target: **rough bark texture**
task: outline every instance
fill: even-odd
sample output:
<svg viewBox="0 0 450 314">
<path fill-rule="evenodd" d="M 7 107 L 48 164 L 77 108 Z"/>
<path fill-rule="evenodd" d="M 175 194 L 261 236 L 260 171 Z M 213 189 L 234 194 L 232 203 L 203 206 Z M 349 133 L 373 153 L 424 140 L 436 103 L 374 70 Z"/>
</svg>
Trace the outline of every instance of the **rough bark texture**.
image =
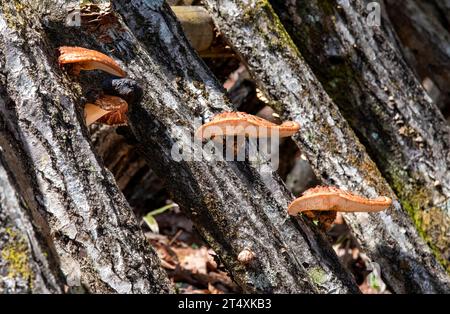
<svg viewBox="0 0 450 314">
<path fill-rule="evenodd" d="M 270 6 L 266 1 L 249 0 L 226 0 L 220 1 L 206 0 L 207 7 L 211 13 L 219 29 L 247 63 L 250 71 L 258 81 L 260 87 L 273 101 L 273 106 L 280 111 L 285 119 L 294 120 L 301 124 L 301 132 L 293 138 L 308 158 L 317 175 L 325 183 L 355 191 L 367 196 L 387 195 L 393 198 L 393 206 L 385 212 L 369 214 L 365 213 L 345 215 L 346 219 L 368 255 L 376 262 L 380 264 L 385 280 L 392 290 L 399 293 L 410 292 L 422 292 L 426 293 L 450 291 L 449 278 L 442 267 L 436 260 L 424 241 L 420 237 L 410 218 L 368 155 L 356 136 L 306 64 Z"/>
<path fill-rule="evenodd" d="M 432 102 L 404 61 L 400 53 L 390 42 L 380 27 L 371 25 L 366 20 L 364 4 L 359 2 L 338 8 L 336 1 L 274 1 L 275 8 L 302 54 L 308 62 L 328 93 L 339 107 L 344 116 L 368 149 L 371 156 L 396 193 L 404 208 L 411 214 L 418 229 L 435 250 L 444 265 L 448 263 L 450 254 L 450 128 L 437 107 Z M 406 7 L 411 6 L 414 1 L 407 1 Z M 308 16 L 315 16 L 314 23 Z M 441 45 L 450 44 L 445 40 Z M 432 56 L 426 58 L 433 62 Z M 444 63 L 441 70 L 445 71 Z M 401 10 L 406 10 L 402 4 Z"/>
<path fill-rule="evenodd" d="M 407 61 L 417 72 L 421 80 L 431 79 L 439 92 L 436 100 L 439 107 L 447 113 L 450 113 L 450 39 L 449 26 L 450 2 L 446 0 L 429 1 L 417 0 L 405 1 L 385 0 L 386 7 L 386 11 L 405 49 L 405 56 Z"/>
<path fill-rule="evenodd" d="M 197 55 L 193 52 L 168 6 L 159 1 L 114 1 L 115 7 L 122 16 L 130 29 L 145 46 L 141 46 L 128 31 L 115 33 L 116 47 L 120 51 L 127 47 L 139 52 L 138 58 L 127 59 L 127 69 L 131 76 L 141 78 L 143 87 L 146 93 L 143 101 L 132 108 L 129 115 L 131 128 L 135 134 L 143 153 L 158 176 L 165 180 L 175 200 L 193 220 L 203 237 L 220 256 L 235 280 L 247 292 L 325 292 L 330 293 L 358 291 L 350 275 L 342 268 L 330 246 L 318 232 L 303 220 L 296 221 L 287 216 L 286 207 L 291 197 L 279 179 L 266 164 L 256 167 L 243 162 L 210 162 L 204 159 L 196 161 L 176 161 L 170 153 L 175 143 L 189 143 L 196 127 L 195 118 L 209 119 L 214 113 L 230 109 L 222 89 Z M 251 263 L 244 265 L 237 261 L 237 255 L 245 248 L 250 248 L 257 255 Z"/>
<path fill-rule="evenodd" d="M 26 205 L 19 195 L 14 182 L 7 170 L 3 161 L 3 155 L 0 150 L 0 270 L 0 294 L 17 293 L 61 293 L 63 290 L 64 282 L 58 269 L 55 265 L 51 249 L 47 247 L 38 230 L 34 227 L 30 213 Z"/>
<path fill-rule="evenodd" d="M 14 175 L 18 191 L 32 214 L 33 221 L 42 231 L 48 245 L 52 247 L 69 289 L 93 292 L 150 293 L 171 291 L 165 272 L 159 266 L 159 261 L 156 255 L 144 241 L 143 235 L 131 210 L 109 171 L 105 169 L 92 151 L 80 109 L 75 105 L 80 103 L 79 94 L 71 78 L 63 73 L 57 64 L 55 49 L 62 42 L 50 42 L 41 23 L 41 8 L 47 13 L 44 20 L 49 24 L 53 17 L 48 12 L 65 13 L 55 9 L 56 2 L 26 1 L 17 2 L 1 1 L 0 14 L 0 116 L 1 122 L 0 143 L 5 161 Z M 64 24 L 58 26 L 61 34 Z"/>
<path fill-rule="evenodd" d="M 302 217 L 294 219 L 287 216 L 286 207 L 293 197 L 267 163 L 227 162 L 175 160 L 172 153 L 175 144 L 191 143 L 197 117 L 206 122 L 213 114 L 233 108 L 224 97 L 224 91 L 190 46 L 169 6 L 160 0 L 113 1 L 119 14 L 108 14 L 108 19 L 73 28 L 63 25 L 68 12 L 66 0 L 8 2 L 0 0 L 0 187 L 0 279 L 0 292 L 59 292 L 63 290 L 97 292 L 170 292 L 171 288 L 154 252 L 145 244 L 134 215 L 111 175 L 96 156 L 81 114 L 85 95 L 99 86 L 105 74 L 83 74 L 79 81 L 65 74 L 57 66 L 55 48 L 62 45 L 78 45 L 105 52 L 120 60 L 132 78 L 140 82 L 145 91 L 144 101 L 133 105 L 129 114 L 131 128 L 138 143 L 127 142 L 134 137 L 121 137 L 111 131 L 95 132 L 93 139 L 99 153 L 115 173 L 120 187 L 125 188 L 144 172 L 152 176 L 135 150 L 135 143 L 159 177 L 163 178 L 174 199 L 193 220 L 204 238 L 220 256 L 238 284 L 247 292 L 358 293 L 357 288 L 350 274 L 342 268 L 329 244 L 315 226 Z M 317 175 L 326 183 L 353 190 L 368 196 L 388 195 L 394 198 L 394 206 L 386 213 L 345 215 L 347 220 L 368 254 L 380 264 L 385 280 L 393 292 L 450 292 L 450 280 L 419 236 L 408 216 L 347 123 L 305 63 L 267 1 L 245 0 L 206 1 L 217 24 L 243 58 L 260 86 L 273 101 L 272 105 L 287 118 L 301 122 L 302 132 L 293 139 L 308 157 Z M 434 119 L 434 110 L 408 71 L 399 83 L 406 89 L 413 85 L 412 95 L 399 94 L 406 99 L 411 97 L 425 107 L 413 109 Z M 430 142 L 408 133 L 406 137 L 424 146 L 419 149 L 444 148 L 439 141 Z M 238 263 L 237 256 L 246 247 L 257 254 L 249 264 Z M 345 17 L 357 26 L 360 21 L 351 8 L 343 10 Z M 392 107 L 399 111 L 403 108 L 394 99 Z M 119 144 L 116 155 L 107 150 Z M 416 128 L 407 119 L 402 124 Z M 394 54 L 393 64 L 401 63 Z"/>
</svg>

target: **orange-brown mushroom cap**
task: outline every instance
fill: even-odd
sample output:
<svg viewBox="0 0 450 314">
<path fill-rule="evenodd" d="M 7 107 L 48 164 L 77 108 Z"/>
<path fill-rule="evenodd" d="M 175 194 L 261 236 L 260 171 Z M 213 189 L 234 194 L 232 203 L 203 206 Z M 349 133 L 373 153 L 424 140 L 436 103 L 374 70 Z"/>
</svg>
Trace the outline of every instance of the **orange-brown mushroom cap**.
<svg viewBox="0 0 450 314">
<path fill-rule="evenodd" d="M 389 197 L 383 196 L 373 199 L 368 199 L 334 187 L 327 187 L 319 186 L 305 191 L 302 196 L 294 200 L 288 207 L 288 213 L 291 215 L 297 215 L 299 212 L 316 210 L 321 211 L 331 211 L 329 210 L 347 212 L 375 212 L 387 209 L 392 203 L 392 201 Z"/>
<path fill-rule="evenodd" d="M 94 122 L 97 121 L 101 123 L 112 125 L 119 124 L 123 124 L 127 122 L 127 118 L 126 113 L 128 110 L 128 103 L 120 97 L 105 95 L 104 96 L 96 100 L 94 104 L 86 104 L 85 109 L 86 123 L 88 126 Z"/>
<path fill-rule="evenodd" d="M 80 47 L 70 47 L 64 46 L 59 48 L 60 55 L 58 61 L 60 65 L 69 64 L 74 64 L 77 68 L 77 70 L 102 70 L 109 73 L 119 77 L 126 77 L 127 75 L 125 71 L 121 69 L 117 62 L 108 56 L 104 54 L 97 51 L 84 48 Z"/>
<path fill-rule="evenodd" d="M 256 116 L 242 112 L 224 112 L 214 116 L 211 121 L 201 126 L 196 132 L 196 137 L 204 139 L 213 137 L 214 136 L 229 136 L 240 135 L 252 137 L 270 137 L 277 131 L 279 137 L 286 137 L 291 136 L 297 132 L 300 128 L 299 124 L 293 121 L 282 122 L 281 126 Z"/>
</svg>

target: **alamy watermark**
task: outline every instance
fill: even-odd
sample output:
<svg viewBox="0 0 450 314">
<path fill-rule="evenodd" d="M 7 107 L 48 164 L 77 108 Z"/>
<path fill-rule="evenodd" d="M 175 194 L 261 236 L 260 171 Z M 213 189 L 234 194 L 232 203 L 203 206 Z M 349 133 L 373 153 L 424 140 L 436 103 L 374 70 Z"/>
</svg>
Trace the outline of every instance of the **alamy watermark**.
<svg viewBox="0 0 450 314">
<path fill-rule="evenodd" d="M 201 129 L 206 134 L 197 134 L 193 135 L 188 130 L 181 127 L 176 127 L 177 142 L 173 144 L 171 151 L 171 157 L 176 161 L 197 161 L 206 160 L 210 162 L 233 161 L 247 161 L 254 165 L 270 164 L 272 170 L 277 170 L 279 162 L 279 153 L 280 135 L 277 128 L 268 128 L 252 126 L 232 125 L 224 127 L 210 126 L 207 129 L 201 128 L 201 120 L 195 122 L 197 129 Z M 82 24 L 82 14 L 85 7 L 85 1 L 81 0 L 68 3 L 68 13 L 66 19 L 66 25 L 72 27 L 80 27 Z M 379 3 L 375 1 L 367 3 L 366 8 L 367 15 L 366 22 L 369 26 L 381 26 L 381 8 Z M 340 6 L 345 7 L 349 6 L 349 0 L 338 0 Z M 112 3 L 108 0 L 100 2 L 102 6 L 110 7 Z"/>
<path fill-rule="evenodd" d="M 82 22 L 81 19 L 81 9 L 84 3 L 84 0 L 79 0 L 77 1 L 73 1 L 68 4 L 68 12 L 66 20 L 66 25 L 70 27 L 80 27 Z M 367 3 L 366 7 L 366 11 L 368 14 L 366 18 L 366 23 L 370 26 L 374 26 L 378 27 L 381 26 L 381 7 L 379 2 L 374 1 Z M 349 7 L 349 0 L 339 0 L 339 5 L 343 7 Z M 111 6 L 111 0 L 105 0 L 101 2 L 102 5 Z"/>
</svg>

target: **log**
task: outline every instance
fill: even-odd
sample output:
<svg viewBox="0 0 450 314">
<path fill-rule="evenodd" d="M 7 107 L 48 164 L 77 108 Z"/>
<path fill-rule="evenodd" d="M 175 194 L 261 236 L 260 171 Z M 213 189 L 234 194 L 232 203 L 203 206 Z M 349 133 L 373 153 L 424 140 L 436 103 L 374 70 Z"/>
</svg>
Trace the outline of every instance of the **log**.
<svg viewBox="0 0 450 314">
<path fill-rule="evenodd" d="M 123 56 L 127 56 L 126 47 L 139 52 L 138 58 L 126 59 L 127 70 L 132 77 L 139 78 L 146 93 L 143 101 L 135 105 L 129 113 L 130 125 L 138 141 L 138 146 L 157 175 L 165 180 L 167 189 L 171 191 L 176 202 L 193 221 L 200 233 L 222 260 L 234 279 L 245 292 L 265 293 L 272 292 L 334 293 L 343 292 L 357 293 L 358 289 L 349 273 L 343 269 L 332 249 L 320 233 L 304 220 L 296 221 L 288 217 L 286 207 L 292 197 L 286 190 L 276 174 L 262 166 L 266 171 L 261 172 L 255 167 L 243 162 L 209 162 L 203 158 L 197 161 L 176 160 L 171 153 L 174 144 L 189 140 L 197 126 L 195 120 L 201 117 L 205 119 L 216 113 L 231 109 L 221 87 L 186 41 L 181 29 L 169 7 L 160 1 L 133 0 L 129 1 L 115 1 L 114 6 L 131 30 L 124 33 L 114 29 L 115 50 Z M 236 258 L 244 248 L 250 248 L 255 254 L 254 260 L 247 264 L 240 263 Z M 160 36 L 164 29 L 164 39 Z"/>
<path fill-rule="evenodd" d="M 172 291 L 170 284 L 155 252 L 147 244 L 130 208 L 114 181 L 110 172 L 106 170 L 93 152 L 80 106 L 80 91 L 75 89 L 73 80 L 58 67 L 55 48 L 63 42 L 57 42 L 55 37 L 50 38 L 47 27 L 52 24 L 52 13 L 64 15 L 67 11 L 55 10 L 56 1 L 44 5 L 39 1 L 20 1 L 20 6 L 10 2 L 1 2 L 0 17 L 0 117 L 1 121 L 0 142 L 4 158 L 17 183 L 17 191 L 32 214 L 32 223 L 45 232 L 45 238 L 49 246 L 53 247 L 58 263 L 58 271 L 63 275 L 69 292 L 112 293 L 159 293 Z M 64 32 L 61 27 L 58 32 L 64 38 Z"/>
<path fill-rule="evenodd" d="M 426 83 L 430 79 L 438 92 L 436 102 L 440 108 L 448 114 L 450 111 L 450 88 L 448 83 L 450 80 L 450 40 L 449 25 L 447 19 L 450 12 L 450 6 L 448 1 L 426 1 L 428 2 L 414 0 L 401 3 L 397 1 L 385 0 L 386 11 L 393 25 L 406 52 L 405 54 L 406 60 L 411 67 L 416 70 L 421 81 Z M 447 5 L 447 9 L 443 8 Z"/>
<path fill-rule="evenodd" d="M 389 27 L 388 23 L 383 23 L 383 28 L 370 26 L 366 21 L 364 4 L 354 4 L 337 8 L 334 2 L 306 1 L 300 0 L 294 3 L 290 1 L 277 1 L 274 6 L 302 54 L 334 101 L 366 147 L 386 179 L 393 188 L 403 207 L 412 217 L 420 233 L 432 247 L 442 263 L 450 268 L 450 178 L 450 128 L 439 110 L 424 91 L 421 85 L 403 59 L 401 54 L 389 40 L 383 30 Z M 405 12 L 413 5 L 414 1 L 410 1 L 399 9 Z M 319 16 L 321 23 L 313 22 L 308 19 L 310 15 Z M 431 33 L 428 39 L 437 42 L 439 38 L 431 39 Z M 445 70 L 444 63 L 440 63 L 443 73 Z M 304 34 L 309 34 L 308 40 L 304 40 Z M 433 62 L 434 58 L 430 56 L 427 60 Z M 397 16 L 393 21 L 402 19 Z"/>
<path fill-rule="evenodd" d="M 301 126 L 301 132 L 292 137 L 310 162 L 316 174 L 324 183 L 357 192 L 368 197 L 374 197 L 380 195 L 390 196 L 393 200 L 393 206 L 385 212 L 373 213 L 346 214 L 345 217 L 364 250 L 372 260 L 380 265 L 384 279 L 392 291 L 399 293 L 413 292 L 417 293 L 450 292 L 450 279 L 419 234 L 409 216 L 346 121 L 307 65 L 271 7 L 266 1 L 252 0 L 206 0 L 205 4 L 219 30 L 235 50 L 246 61 L 249 70 L 257 81 L 259 88 L 266 93 L 272 104 L 282 115 L 284 119 L 298 121 Z"/>
<path fill-rule="evenodd" d="M 0 273 L 0 294 L 6 294 L 29 293 L 62 293 L 64 290 L 64 281 L 61 277 L 58 271 L 57 262 L 51 248 L 46 244 L 42 234 L 33 224 L 33 220 L 29 211 L 24 201 L 20 196 L 13 178 L 10 171 L 6 168 L 3 159 L 3 153 L 0 151 Z"/>
</svg>

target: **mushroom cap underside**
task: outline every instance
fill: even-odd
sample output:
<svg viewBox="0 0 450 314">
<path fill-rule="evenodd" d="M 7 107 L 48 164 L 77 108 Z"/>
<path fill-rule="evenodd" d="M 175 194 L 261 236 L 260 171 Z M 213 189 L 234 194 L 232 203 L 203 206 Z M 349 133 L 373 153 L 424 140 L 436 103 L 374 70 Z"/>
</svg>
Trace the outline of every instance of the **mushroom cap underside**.
<svg viewBox="0 0 450 314">
<path fill-rule="evenodd" d="M 92 123 L 96 121 L 110 125 L 123 124 L 127 122 L 127 118 L 126 114 L 128 110 L 128 103 L 121 98 L 116 96 L 105 95 L 96 100 L 94 104 L 86 104 L 85 111 L 87 121 L 91 121 L 88 124 Z M 100 116 L 100 118 L 93 116 L 89 119 L 89 114 Z"/>
<path fill-rule="evenodd" d="M 110 125 L 114 125 L 123 124 L 127 123 L 128 119 L 126 115 L 126 110 L 125 112 L 119 111 L 114 111 L 116 112 L 111 112 L 105 115 L 96 121 L 98 121 L 98 122 Z"/>
<path fill-rule="evenodd" d="M 98 122 L 112 125 L 113 124 L 121 124 L 126 123 L 127 119 L 126 113 L 128 110 L 128 103 L 121 98 L 116 96 L 105 95 L 94 103 L 102 109 L 110 112 L 98 120 Z"/>
<path fill-rule="evenodd" d="M 111 66 L 99 61 L 90 61 L 86 62 L 83 62 L 79 64 L 79 68 L 82 70 L 88 70 L 86 71 L 93 70 L 101 70 L 105 72 L 109 73 L 115 76 L 120 77 L 122 78 L 127 76 L 126 72 L 117 67 L 111 67 Z"/>
</svg>

